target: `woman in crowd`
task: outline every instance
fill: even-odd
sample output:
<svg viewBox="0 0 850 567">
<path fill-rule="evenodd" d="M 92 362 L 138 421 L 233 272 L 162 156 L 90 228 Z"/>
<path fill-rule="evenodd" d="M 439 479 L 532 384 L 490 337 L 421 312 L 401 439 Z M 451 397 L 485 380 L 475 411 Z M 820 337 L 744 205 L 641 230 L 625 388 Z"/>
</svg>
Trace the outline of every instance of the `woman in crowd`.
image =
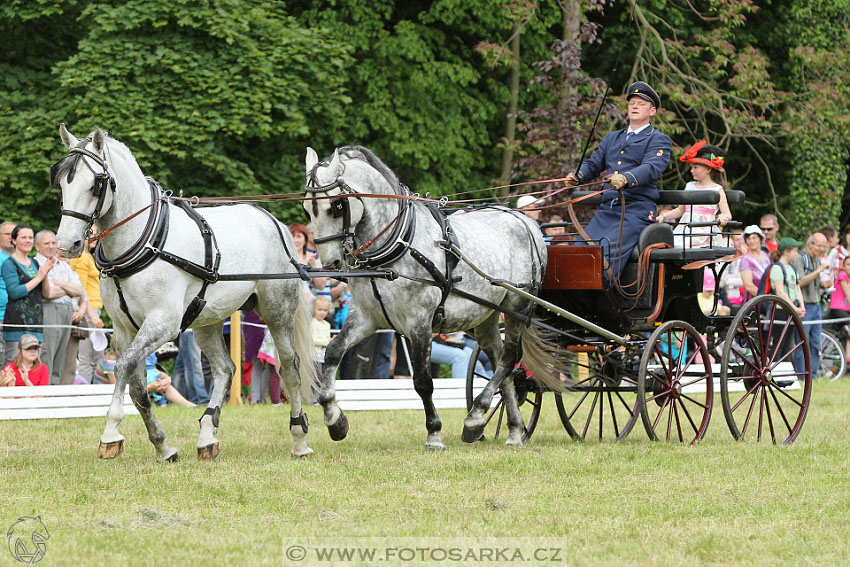
<svg viewBox="0 0 850 567">
<path fill-rule="evenodd" d="M 765 239 L 764 235 L 758 226 L 754 225 L 750 225 L 744 229 L 744 241 L 747 247 L 747 252 L 741 259 L 739 270 L 744 289 L 742 303 L 746 303 L 749 299 L 758 295 L 758 287 L 764 272 L 770 264 L 770 258 L 767 253 L 762 248 Z"/>
<path fill-rule="evenodd" d="M 5 366 L 0 374 L 0 386 L 44 386 L 49 385 L 49 371 L 46 365 L 41 362 L 39 356 L 40 342 L 34 335 L 25 334 L 20 337 L 18 351 L 11 362 Z"/>
<path fill-rule="evenodd" d="M 322 266 L 316 250 L 310 249 L 308 245 L 310 237 L 305 227 L 300 224 L 293 224 L 288 227 L 295 242 L 296 252 L 296 259 L 299 263 L 311 268 L 321 268 Z M 317 277 L 312 279 L 312 284 L 315 290 L 325 290 L 327 282 L 327 278 L 323 277 Z M 302 291 L 306 300 L 310 300 L 315 294 L 310 288 L 310 283 L 302 281 Z"/>
<path fill-rule="evenodd" d="M 17 354 L 19 341 L 24 334 L 30 334 L 36 337 L 39 342 L 43 340 L 42 326 L 43 322 L 43 298 L 49 296 L 50 286 L 47 275 L 54 265 L 54 258 L 48 258 L 44 265 L 40 265 L 35 259 L 28 256 L 34 246 L 34 232 L 31 226 L 17 225 L 12 231 L 11 235 L 15 250 L 10 258 L 5 260 L 0 271 L 6 287 L 8 298 L 4 320 L 3 337 L 5 342 L 4 353 L 4 362 L 9 362 Z"/>
<path fill-rule="evenodd" d="M 693 181 L 686 184 L 685 190 L 713 190 L 719 193 L 719 203 L 715 205 L 681 205 L 668 212 L 657 215 L 658 223 L 681 219 L 674 231 L 674 246 L 678 248 L 690 248 L 714 246 L 722 246 L 719 232 L 711 226 L 690 226 L 691 223 L 710 223 L 716 220 L 721 227 L 725 226 L 732 217 L 726 198 L 722 177 L 724 160 L 718 147 L 707 145 L 705 140 L 700 140 L 685 152 L 679 161 L 689 164 Z"/>
<path fill-rule="evenodd" d="M 835 289 L 831 296 L 829 316 L 829 319 L 850 318 L 850 255 L 843 257 L 843 262 L 837 274 L 834 285 Z M 833 324 L 836 328 L 838 336 L 845 335 L 845 350 L 848 362 L 850 362 L 850 334 L 840 332 L 840 329 L 847 326 L 850 322 L 845 321 Z"/>
</svg>

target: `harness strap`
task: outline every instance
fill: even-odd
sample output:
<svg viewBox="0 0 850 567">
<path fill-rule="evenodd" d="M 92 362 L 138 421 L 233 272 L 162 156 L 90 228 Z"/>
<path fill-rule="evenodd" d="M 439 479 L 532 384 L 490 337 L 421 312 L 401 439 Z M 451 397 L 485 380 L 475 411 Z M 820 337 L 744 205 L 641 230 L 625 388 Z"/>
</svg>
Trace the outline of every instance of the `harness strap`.
<svg viewBox="0 0 850 567">
<path fill-rule="evenodd" d="M 385 319 L 392 329 L 400 333 L 396 327 L 393 323 L 386 309 L 379 292 L 374 278 L 370 278 L 370 281 L 375 299 L 377 300 L 385 318 Z"/>
<path fill-rule="evenodd" d="M 121 309 L 128 318 L 133 326 L 138 330 L 140 328 L 136 321 L 133 318 L 129 311 L 126 301 L 124 297 L 122 288 L 120 284 L 120 280 L 118 276 L 113 276 L 113 280 L 117 291 L 120 305 Z"/>
</svg>

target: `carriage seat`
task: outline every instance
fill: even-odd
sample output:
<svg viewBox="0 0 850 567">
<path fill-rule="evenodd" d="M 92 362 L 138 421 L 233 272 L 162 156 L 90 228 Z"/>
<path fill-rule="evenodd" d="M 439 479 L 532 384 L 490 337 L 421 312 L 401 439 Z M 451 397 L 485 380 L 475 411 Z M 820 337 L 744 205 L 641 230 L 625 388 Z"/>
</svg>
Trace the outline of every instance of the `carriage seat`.
<svg viewBox="0 0 850 567">
<path fill-rule="evenodd" d="M 650 262 L 679 261 L 685 263 L 697 261 L 718 259 L 738 253 L 734 247 L 728 247 L 680 248 L 673 248 L 674 241 L 672 228 L 666 223 L 654 223 L 644 228 L 639 236 L 638 244 L 633 249 L 630 256 L 630 261 L 637 261 L 647 246 L 657 243 L 665 243 L 671 247 L 652 250 L 650 256 Z"/>
<path fill-rule="evenodd" d="M 663 223 L 653 223 L 644 228 L 640 233 L 637 245 L 633 248 L 630 257 L 630 261 L 637 261 L 648 245 L 660 243 L 664 243 L 671 247 L 674 243 L 673 231 L 670 225 Z M 651 256 L 660 251 L 665 249 L 661 249 L 652 251 Z"/>
</svg>

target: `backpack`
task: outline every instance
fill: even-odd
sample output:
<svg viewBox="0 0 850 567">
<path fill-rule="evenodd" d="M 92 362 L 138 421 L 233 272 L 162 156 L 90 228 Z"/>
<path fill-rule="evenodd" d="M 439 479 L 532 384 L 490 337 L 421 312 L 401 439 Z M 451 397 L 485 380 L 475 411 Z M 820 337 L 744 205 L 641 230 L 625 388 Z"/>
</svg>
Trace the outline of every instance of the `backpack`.
<svg viewBox="0 0 850 567">
<path fill-rule="evenodd" d="M 787 272 L 785 266 L 781 262 L 777 261 L 771 263 L 764 272 L 762 278 L 759 282 L 757 296 L 766 295 L 771 293 L 770 279 L 769 276 L 772 267 L 778 265 L 782 269 L 783 275 L 783 279 L 786 289 L 786 294 L 788 287 Z M 770 304 L 767 302 L 759 304 L 759 309 L 762 315 L 767 315 Z"/>
</svg>

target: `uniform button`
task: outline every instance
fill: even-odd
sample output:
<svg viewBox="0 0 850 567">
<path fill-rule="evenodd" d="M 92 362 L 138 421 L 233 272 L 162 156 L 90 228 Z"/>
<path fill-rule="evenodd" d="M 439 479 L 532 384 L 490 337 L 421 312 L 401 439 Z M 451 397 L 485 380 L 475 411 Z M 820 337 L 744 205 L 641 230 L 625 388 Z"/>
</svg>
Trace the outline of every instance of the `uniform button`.
<svg viewBox="0 0 850 567">
<path fill-rule="evenodd" d="M 618 174 L 619 172 L 618 171 L 614 171 L 614 174 Z"/>
<path fill-rule="evenodd" d="M 620 161 L 618 161 L 617 164 L 619 165 L 623 162 Z"/>
<path fill-rule="evenodd" d="M 620 154 L 624 154 L 624 151 L 621 151 Z"/>
</svg>

